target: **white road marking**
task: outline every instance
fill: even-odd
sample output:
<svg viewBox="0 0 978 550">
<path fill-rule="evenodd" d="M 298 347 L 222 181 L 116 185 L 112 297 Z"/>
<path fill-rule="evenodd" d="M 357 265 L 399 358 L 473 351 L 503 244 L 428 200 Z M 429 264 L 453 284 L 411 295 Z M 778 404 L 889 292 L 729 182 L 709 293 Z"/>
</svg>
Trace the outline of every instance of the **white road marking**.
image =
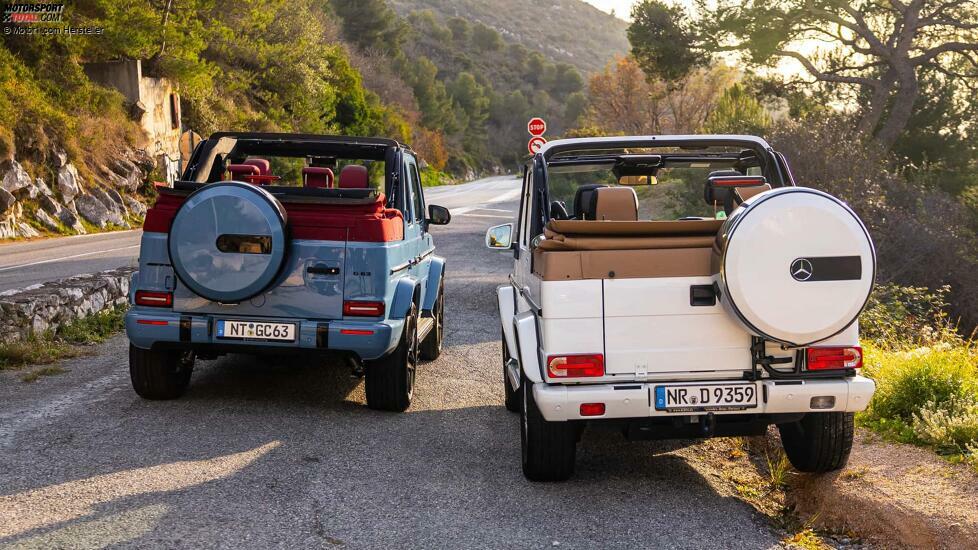
<svg viewBox="0 0 978 550">
<path fill-rule="evenodd" d="M 134 245 L 109 249 L 93 251 L 44 260 L 43 260 L 10 266 L 0 268 L 0 272 L 15 269 L 50 263 L 65 260 L 106 253 L 137 248 L 140 248 L 139 244 Z"/>
<path fill-rule="evenodd" d="M 501 219 L 513 220 L 515 218 L 512 216 L 493 215 L 487 214 L 479 214 L 464 213 L 460 214 L 454 214 L 456 215 L 470 217 L 488 218 Z"/>
<path fill-rule="evenodd" d="M 479 210 L 496 212 L 500 212 L 513 214 L 516 213 L 512 210 L 503 209 L 485 208 L 480 208 Z"/>
<path fill-rule="evenodd" d="M 488 201 L 483 202 L 477 205 L 468 206 L 452 209 L 450 211 L 453 216 L 462 215 L 475 210 L 484 210 L 484 205 L 492 204 L 506 201 L 517 197 L 521 194 L 522 190 L 517 188 L 502 194 Z"/>
</svg>

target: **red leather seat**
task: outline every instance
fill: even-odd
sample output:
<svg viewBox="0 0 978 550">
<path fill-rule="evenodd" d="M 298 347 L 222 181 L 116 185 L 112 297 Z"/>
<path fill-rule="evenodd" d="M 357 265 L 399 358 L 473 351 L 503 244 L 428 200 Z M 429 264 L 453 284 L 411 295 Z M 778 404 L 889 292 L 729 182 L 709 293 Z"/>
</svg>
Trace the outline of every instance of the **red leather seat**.
<svg viewBox="0 0 978 550">
<path fill-rule="evenodd" d="M 303 186 L 313 188 L 332 188 L 334 183 L 334 175 L 331 169 L 323 167 L 302 167 L 303 181 Z"/>
<path fill-rule="evenodd" d="M 342 189 L 365 189 L 370 187 L 369 182 L 368 171 L 365 166 L 352 164 L 344 166 L 340 173 L 338 187 Z"/>
<path fill-rule="evenodd" d="M 259 175 L 265 176 L 270 174 L 270 163 L 267 159 L 259 158 L 249 158 L 241 164 L 257 166 L 259 170 Z"/>
<path fill-rule="evenodd" d="M 227 166 L 227 170 L 230 175 L 230 179 L 240 181 L 250 182 L 250 180 L 245 177 L 247 176 L 256 175 L 260 175 L 260 168 L 251 164 L 231 164 Z"/>
</svg>

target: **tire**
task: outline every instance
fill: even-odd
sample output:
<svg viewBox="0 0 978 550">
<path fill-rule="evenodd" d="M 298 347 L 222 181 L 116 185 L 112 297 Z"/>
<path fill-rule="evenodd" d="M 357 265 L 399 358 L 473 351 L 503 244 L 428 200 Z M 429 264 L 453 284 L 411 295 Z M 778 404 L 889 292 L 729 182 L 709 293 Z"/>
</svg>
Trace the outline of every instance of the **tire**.
<svg viewBox="0 0 978 550">
<path fill-rule="evenodd" d="M 570 478 L 574 472 L 578 435 L 580 431 L 574 422 L 549 422 L 544 419 L 535 402 L 530 382 L 524 377 L 521 384 L 523 388 L 523 406 L 521 410 L 521 430 L 522 468 L 524 476 L 531 481 L 549 482 L 564 481 Z"/>
<path fill-rule="evenodd" d="M 853 441 L 854 431 L 854 414 L 841 412 L 807 413 L 800 421 L 778 425 L 784 450 L 792 465 L 801 472 L 821 473 L 839 470 L 847 464 Z"/>
<path fill-rule="evenodd" d="M 138 348 L 130 344 L 129 353 L 130 376 L 133 388 L 140 397 L 151 400 L 169 400 L 178 398 L 185 392 L 189 384 L 193 370 L 194 358 L 193 352 L 169 351 L 155 351 Z"/>
<path fill-rule="evenodd" d="M 419 349 L 417 330 L 417 308 L 413 303 L 406 317 L 401 338 L 396 348 L 389 354 L 376 360 L 366 362 L 365 375 L 365 389 L 367 404 L 370 409 L 397 412 L 403 412 L 410 406 L 413 395 Z"/>
<path fill-rule="evenodd" d="M 441 354 L 444 336 L 444 281 L 439 283 L 438 293 L 438 297 L 432 310 L 432 319 L 435 324 L 420 346 L 420 356 L 422 360 L 431 361 L 437 359 Z"/>
<path fill-rule="evenodd" d="M 519 389 L 514 390 L 508 378 L 506 366 L 511 357 L 509 353 L 507 344 L 505 338 L 505 333 L 501 335 L 502 347 L 502 381 L 504 386 L 505 398 L 505 407 L 508 411 L 516 413 L 521 412 L 523 399 L 521 393 L 523 388 L 522 384 Z"/>
</svg>

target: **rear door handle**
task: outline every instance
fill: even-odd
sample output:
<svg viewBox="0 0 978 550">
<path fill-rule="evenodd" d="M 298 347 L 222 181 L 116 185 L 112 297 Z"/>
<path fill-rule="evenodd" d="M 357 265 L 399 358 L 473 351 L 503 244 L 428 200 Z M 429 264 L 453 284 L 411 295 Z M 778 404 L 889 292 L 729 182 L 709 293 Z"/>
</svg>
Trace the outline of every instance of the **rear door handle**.
<svg viewBox="0 0 978 550">
<path fill-rule="evenodd" d="M 690 285 L 690 306 L 716 306 L 717 295 L 713 285 Z"/>
</svg>

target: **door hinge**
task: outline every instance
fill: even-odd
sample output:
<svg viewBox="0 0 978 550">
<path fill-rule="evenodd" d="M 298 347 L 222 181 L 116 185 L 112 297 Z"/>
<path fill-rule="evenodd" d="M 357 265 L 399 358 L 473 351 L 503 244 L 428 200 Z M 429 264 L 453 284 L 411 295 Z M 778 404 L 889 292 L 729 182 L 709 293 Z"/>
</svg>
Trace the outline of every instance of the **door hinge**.
<svg viewBox="0 0 978 550">
<path fill-rule="evenodd" d="M 636 364 L 635 375 L 636 379 L 643 380 L 647 377 L 648 371 L 646 364 Z"/>
</svg>

